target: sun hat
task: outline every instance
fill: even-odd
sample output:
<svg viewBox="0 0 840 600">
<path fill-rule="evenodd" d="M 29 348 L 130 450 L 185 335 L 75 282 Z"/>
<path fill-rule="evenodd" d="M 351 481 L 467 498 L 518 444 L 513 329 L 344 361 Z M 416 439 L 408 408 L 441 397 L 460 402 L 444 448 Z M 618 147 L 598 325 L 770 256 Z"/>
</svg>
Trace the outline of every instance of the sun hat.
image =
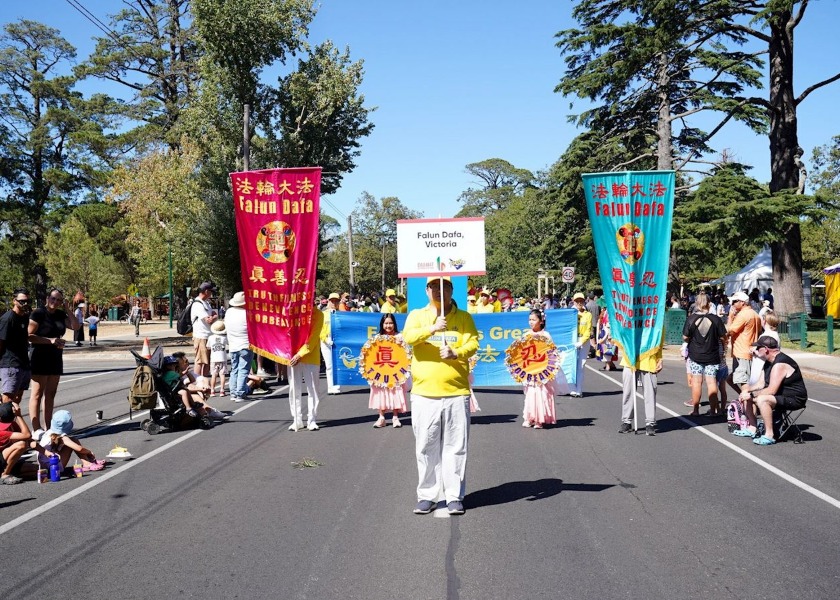
<svg viewBox="0 0 840 600">
<path fill-rule="evenodd" d="M 244 292 L 241 291 L 234 294 L 234 295 L 229 302 L 229 306 L 236 307 L 243 307 L 246 303 L 245 296 Z"/>
<path fill-rule="evenodd" d="M 396 291 L 393 289 L 387 289 L 385 295 L 387 297 L 396 296 Z"/>
<path fill-rule="evenodd" d="M 334 293 L 329 294 L 328 299 L 329 300 L 340 300 L 340 297 L 338 293 L 332 292 Z"/>
<path fill-rule="evenodd" d="M 69 435 L 73 431 L 74 425 L 69 411 L 65 410 L 59 410 L 54 413 L 49 429 L 45 435 L 54 434 L 61 436 Z"/>
<path fill-rule="evenodd" d="M 427 288 L 430 283 L 438 281 L 440 279 L 451 284 L 451 277 L 449 276 L 433 276 L 431 277 L 427 277 Z"/>
<path fill-rule="evenodd" d="M 483 287 L 480 292 L 479 294 L 480 296 L 485 295 L 489 297 L 491 294 L 489 288 L 485 287 Z"/>
<path fill-rule="evenodd" d="M 224 321 L 220 320 L 218 320 L 211 324 L 211 331 L 214 333 L 222 333 L 226 330 L 225 326 Z"/>
<path fill-rule="evenodd" d="M 749 302 L 749 297 L 745 292 L 739 291 L 730 296 L 730 301 L 734 302 L 736 301 Z"/>
<path fill-rule="evenodd" d="M 583 293 L 577 292 L 579 293 L 575 293 L 573 297 L 573 301 L 581 300 L 585 300 L 585 297 Z"/>
</svg>

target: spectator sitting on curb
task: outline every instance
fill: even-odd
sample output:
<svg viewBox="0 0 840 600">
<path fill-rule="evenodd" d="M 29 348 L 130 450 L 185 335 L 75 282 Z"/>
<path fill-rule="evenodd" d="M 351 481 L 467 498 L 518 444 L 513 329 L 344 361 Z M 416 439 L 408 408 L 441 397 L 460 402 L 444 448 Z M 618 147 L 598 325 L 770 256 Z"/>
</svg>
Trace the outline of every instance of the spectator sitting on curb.
<svg viewBox="0 0 840 600">
<path fill-rule="evenodd" d="M 28 426 L 21 416 L 19 404 L 12 402 L 2 402 L 0 406 L 0 468 L 2 472 L 0 476 L 0 484 L 11 485 L 22 483 L 23 479 L 19 476 L 28 465 L 20 460 L 28 446 L 31 436 Z"/>
</svg>

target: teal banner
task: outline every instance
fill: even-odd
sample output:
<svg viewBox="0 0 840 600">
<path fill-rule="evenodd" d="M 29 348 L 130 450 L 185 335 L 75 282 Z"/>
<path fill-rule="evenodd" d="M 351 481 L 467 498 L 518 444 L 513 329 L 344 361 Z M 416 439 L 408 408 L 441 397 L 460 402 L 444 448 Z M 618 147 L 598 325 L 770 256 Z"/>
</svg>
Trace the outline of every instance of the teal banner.
<svg viewBox="0 0 840 600">
<path fill-rule="evenodd" d="M 480 341 L 473 373 L 475 386 L 517 386 L 504 364 L 506 351 L 513 341 L 519 338 L 530 329 L 528 325 L 529 311 L 520 312 L 473 314 Z M 368 385 L 357 369 L 362 346 L 369 338 L 377 333 L 381 315 L 376 313 L 344 312 L 331 312 L 331 333 L 333 340 L 333 372 L 336 385 Z M 561 366 L 563 373 L 558 376 L 558 385 L 575 382 L 575 348 L 577 321 L 576 311 L 572 309 L 546 310 L 546 329 L 561 353 Z M 402 331 L 407 314 L 396 314 L 398 329 Z"/>
<path fill-rule="evenodd" d="M 582 179 L 604 295 L 607 305 L 613 339 L 621 348 L 630 364 L 636 364 L 648 354 L 655 352 L 661 341 L 664 323 L 673 214 L 675 175 L 671 170 L 584 174 Z"/>
</svg>

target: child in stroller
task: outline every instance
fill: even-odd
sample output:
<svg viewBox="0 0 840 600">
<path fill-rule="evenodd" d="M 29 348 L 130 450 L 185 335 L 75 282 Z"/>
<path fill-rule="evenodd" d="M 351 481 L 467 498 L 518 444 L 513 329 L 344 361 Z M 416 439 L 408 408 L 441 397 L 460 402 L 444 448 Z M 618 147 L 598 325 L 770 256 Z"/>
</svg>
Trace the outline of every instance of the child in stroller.
<svg viewBox="0 0 840 600">
<path fill-rule="evenodd" d="M 155 406 L 149 409 L 149 418 L 144 420 L 141 424 L 142 429 L 153 435 L 165 430 L 180 430 L 196 425 L 204 429 L 213 428 L 213 420 L 205 411 L 203 405 L 192 400 L 189 393 L 183 385 L 178 369 L 178 361 L 173 357 L 164 357 L 162 347 L 158 346 L 148 359 L 131 350 L 139 370 L 146 367 L 151 370 L 154 387 L 154 398 Z M 174 382 L 172 387 L 167 381 Z M 166 373 L 174 373 L 174 376 Z"/>
</svg>

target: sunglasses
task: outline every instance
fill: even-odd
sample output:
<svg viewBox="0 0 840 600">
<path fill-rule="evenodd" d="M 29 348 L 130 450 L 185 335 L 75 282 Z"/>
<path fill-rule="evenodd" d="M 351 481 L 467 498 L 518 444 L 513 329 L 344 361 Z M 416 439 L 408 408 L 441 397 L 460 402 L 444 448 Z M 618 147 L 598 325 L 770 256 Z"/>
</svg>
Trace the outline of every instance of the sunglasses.
<svg viewBox="0 0 840 600">
<path fill-rule="evenodd" d="M 60 297 L 50 296 L 48 299 L 52 301 L 60 302 L 64 300 Z"/>
<path fill-rule="evenodd" d="M 29 299 L 17 299 L 16 297 L 15 301 L 22 305 L 27 305 L 31 302 L 30 301 Z"/>
</svg>

